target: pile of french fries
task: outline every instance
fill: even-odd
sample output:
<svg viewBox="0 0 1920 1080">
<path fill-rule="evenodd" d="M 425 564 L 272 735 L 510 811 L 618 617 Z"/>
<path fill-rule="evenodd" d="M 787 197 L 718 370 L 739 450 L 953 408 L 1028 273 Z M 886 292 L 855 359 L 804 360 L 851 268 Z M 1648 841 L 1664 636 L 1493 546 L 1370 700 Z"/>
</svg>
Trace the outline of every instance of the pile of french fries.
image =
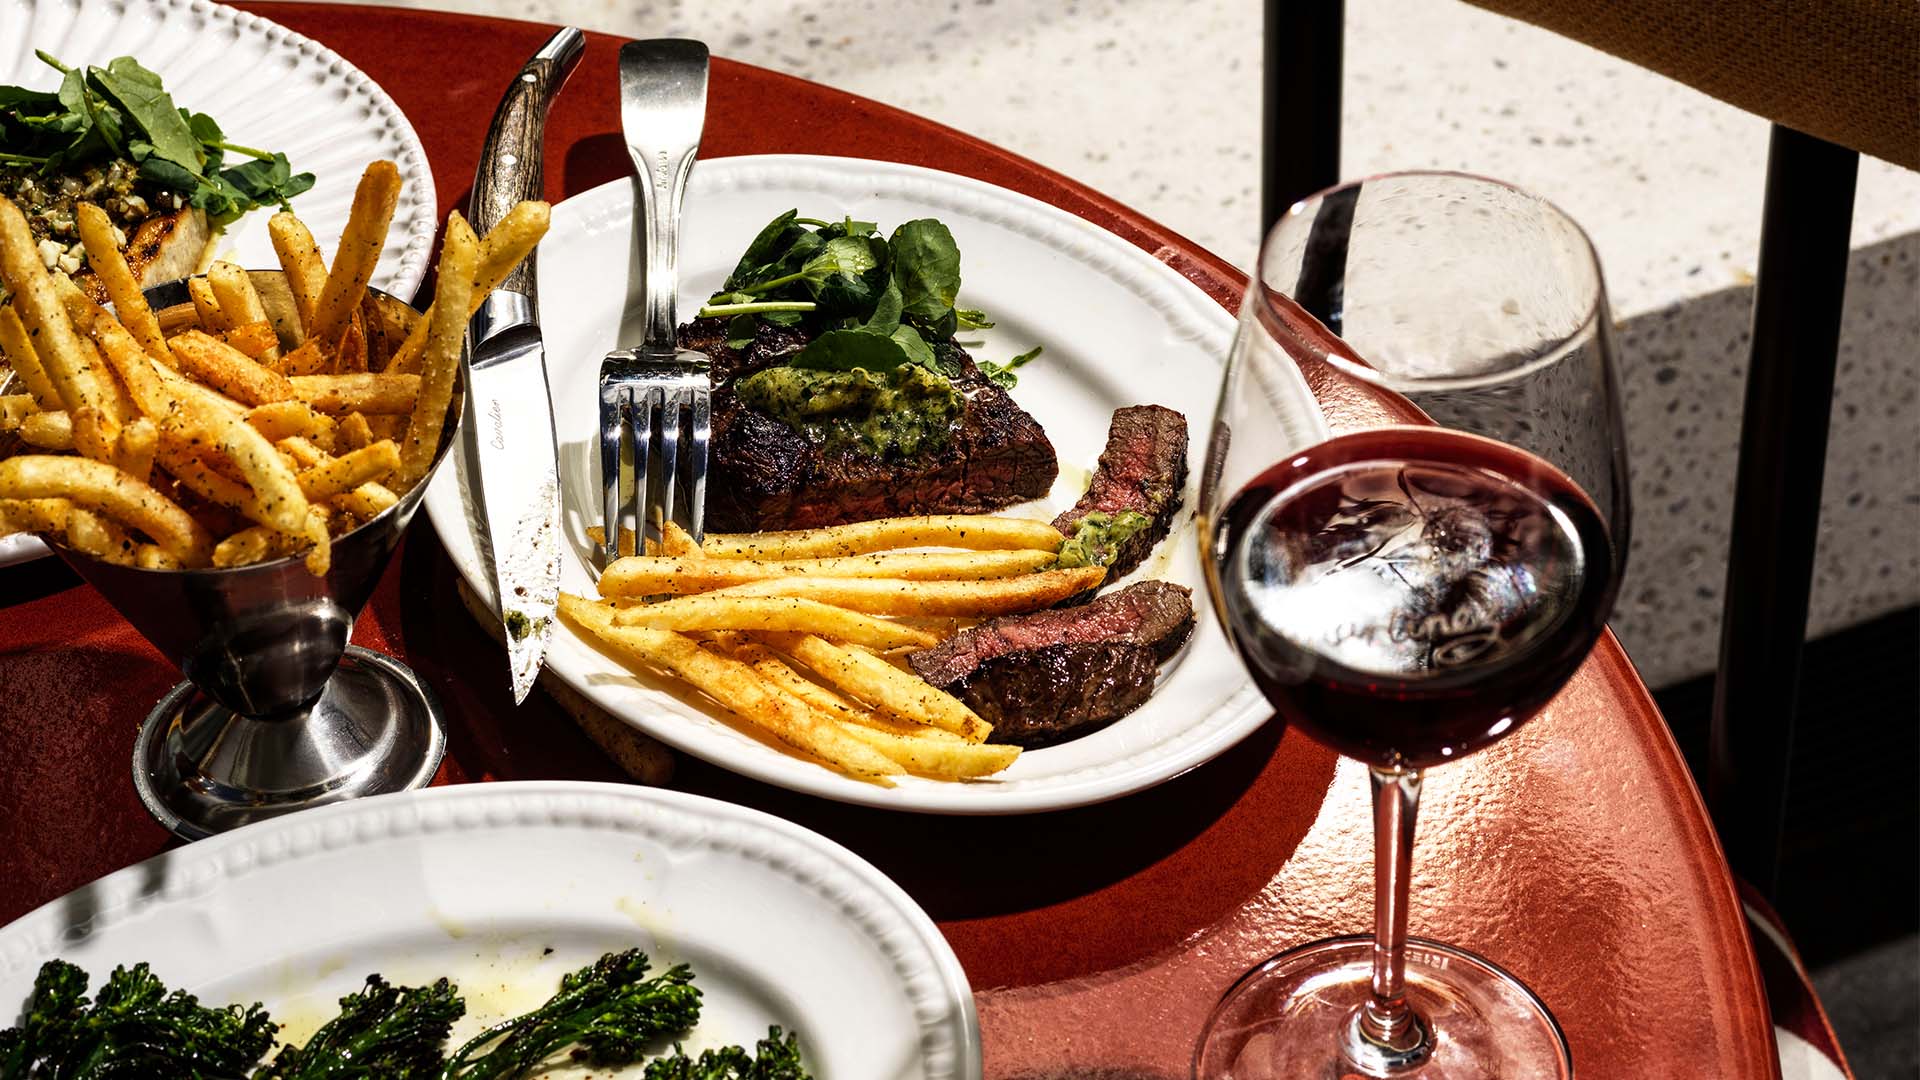
<svg viewBox="0 0 1920 1080">
<path fill-rule="evenodd" d="M 1100 585 L 1104 567 L 1054 568 L 1063 536 L 1046 522 L 987 516 L 952 515 L 878 520 L 817 530 L 709 536 L 702 545 L 671 523 L 646 554 L 625 554 L 602 572 L 599 601 L 563 593 L 558 613 L 589 640 L 633 668 L 662 673 L 687 683 L 766 734 L 855 778 L 887 786 L 902 773 L 952 780 L 986 777 L 1010 766 L 1020 748 L 986 743 L 993 728 L 960 700 L 922 680 L 902 663 L 904 653 L 926 648 L 977 620 L 1045 608 Z M 632 535 L 622 534 L 622 554 L 634 551 Z"/>
<path fill-rule="evenodd" d="M 0 460 L 0 533 L 35 532 L 96 558 L 151 569 L 231 567 L 302 554 L 314 575 L 328 572 L 332 540 L 386 511 L 430 473 L 452 402 L 466 323 L 485 297 L 532 251 L 548 227 L 549 207 L 523 202 L 481 240 L 457 212 L 448 221 L 433 304 L 424 317 L 367 291 L 401 190 L 398 169 L 383 160 L 365 169 L 332 268 L 326 266 L 308 229 L 289 212 L 273 216 L 269 228 L 293 309 L 275 320 L 246 271 L 222 261 L 188 283 L 192 304 L 152 311 L 117 245 L 109 219 L 95 206 L 80 204 L 76 218 L 89 263 L 110 296 L 112 311 L 90 300 L 68 277 L 45 270 L 19 209 L 0 197 L 0 277 L 14 298 L 0 313 L 0 351 L 26 392 L 0 396 L 0 428 L 25 448 Z"/>
</svg>

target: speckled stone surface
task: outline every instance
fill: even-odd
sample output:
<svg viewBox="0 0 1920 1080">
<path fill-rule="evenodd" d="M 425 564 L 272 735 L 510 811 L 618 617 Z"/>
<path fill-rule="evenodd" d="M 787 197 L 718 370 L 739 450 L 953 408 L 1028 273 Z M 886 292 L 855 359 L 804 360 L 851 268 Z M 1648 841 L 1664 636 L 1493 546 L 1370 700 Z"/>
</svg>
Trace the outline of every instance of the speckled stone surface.
<svg viewBox="0 0 1920 1080">
<path fill-rule="evenodd" d="M 1606 270 L 1619 323 L 1637 509 L 1635 544 L 1615 628 L 1649 684 L 1661 686 L 1714 666 L 1765 161 L 1766 123 L 1667 80 L 1548 33 L 1458 4 L 1428 0 L 1347 0 L 1346 174 L 1421 167 L 1463 169 L 1511 181 L 1555 200 L 1592 232 Z M 1258 238 L 1260 8 L 1257 4 L 1168 0 L 437 0 L 429 6 L 576 25 L 630 36 L 700 36 L 720 54 L 868 95 L 978 135 L 1109 193 L 1243 266 L 1251 265 Z M 1920 598 L 1920 175 L 1863 160 L 1812 620 L 1818 634 Z"/>
</svg>

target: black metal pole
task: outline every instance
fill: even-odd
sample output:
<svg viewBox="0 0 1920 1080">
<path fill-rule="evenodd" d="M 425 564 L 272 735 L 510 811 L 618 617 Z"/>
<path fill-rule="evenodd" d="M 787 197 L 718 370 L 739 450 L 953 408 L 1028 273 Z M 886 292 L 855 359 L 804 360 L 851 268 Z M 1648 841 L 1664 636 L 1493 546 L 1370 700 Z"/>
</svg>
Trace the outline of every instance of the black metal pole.
<svg viewBox="0 0 1920 1080">
<path fill-rule="evenodd" d="M 1802 647 L 1806 629 L 1858 163 L 1857 152 L 1776 124 L 1772 129 L 1755 295 L 1750 368 L 1748 372 L 1710 745 L 1708 798 L 1733 870 L 1771 899 L 1777 882 Z"/>
<path fill-rule="evenodd" d="M 1265 7 L 1261 236 L 1293 202 L 1339 181 L 1344 4 L 1343 0 L 1267 0 Z"/>
</svg>

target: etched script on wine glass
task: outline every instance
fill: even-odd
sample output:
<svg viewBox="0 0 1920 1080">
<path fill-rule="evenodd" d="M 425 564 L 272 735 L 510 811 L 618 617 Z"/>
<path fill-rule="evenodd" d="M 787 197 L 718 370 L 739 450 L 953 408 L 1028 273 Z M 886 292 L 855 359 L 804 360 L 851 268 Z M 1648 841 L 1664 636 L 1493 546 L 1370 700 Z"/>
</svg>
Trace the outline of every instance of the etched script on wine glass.
<svg viewBox="0 0 1920 1080">
<path fill-rule="evenodd" d="M 1568 584 L 1578 581 L 1580 550 L 1553 507 L 1523 485 L 1485 471 L 1434 463 L 1378 462 L 1330 470 L 1308 492 L 1297 494 L 1268 526 L 1272 536 L 1257 572 L 1267 586 L 1263 613 L 1281 633 L 1352 669 L 1402 675 L 1443 671 L 1494 660 L 1518 647 L 1555 619 Z"/>
</svg>

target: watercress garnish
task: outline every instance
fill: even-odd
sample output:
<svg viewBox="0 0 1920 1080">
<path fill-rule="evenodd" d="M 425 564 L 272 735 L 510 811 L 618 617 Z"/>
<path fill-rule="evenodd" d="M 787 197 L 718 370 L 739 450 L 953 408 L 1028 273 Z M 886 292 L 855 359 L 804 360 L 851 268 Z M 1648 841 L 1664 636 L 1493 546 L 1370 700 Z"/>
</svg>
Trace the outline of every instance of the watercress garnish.
<svg viewBox="0 0 1920 1080">
<path fill-rule="evenodd" d="M 723 285 L 698 312 L 702 317 L 728 317 L 727 340 L 735 349 L 749 345 L 761 321 L 807 329 L 813 338 L 789 363 L 801 369 L 887 371 L 906 363 L 940 372 L 937 346 L 951 342 L 956 331 L 988 329 L 995 324 L 984 312 L 956 307 L 961 284 L 960 251 L 947 225 L 930 218 L 907 221 L 883 238 L 874 222 L 804 218 L 791 209 L 775 218 L 758 232 Z M 996 386 L 1011 388 L 1017 380 L 1011 371 L 1039 354 L 1038 348 L 1003 365 L 982 362 L 981 369 Z"/>
</svg>

